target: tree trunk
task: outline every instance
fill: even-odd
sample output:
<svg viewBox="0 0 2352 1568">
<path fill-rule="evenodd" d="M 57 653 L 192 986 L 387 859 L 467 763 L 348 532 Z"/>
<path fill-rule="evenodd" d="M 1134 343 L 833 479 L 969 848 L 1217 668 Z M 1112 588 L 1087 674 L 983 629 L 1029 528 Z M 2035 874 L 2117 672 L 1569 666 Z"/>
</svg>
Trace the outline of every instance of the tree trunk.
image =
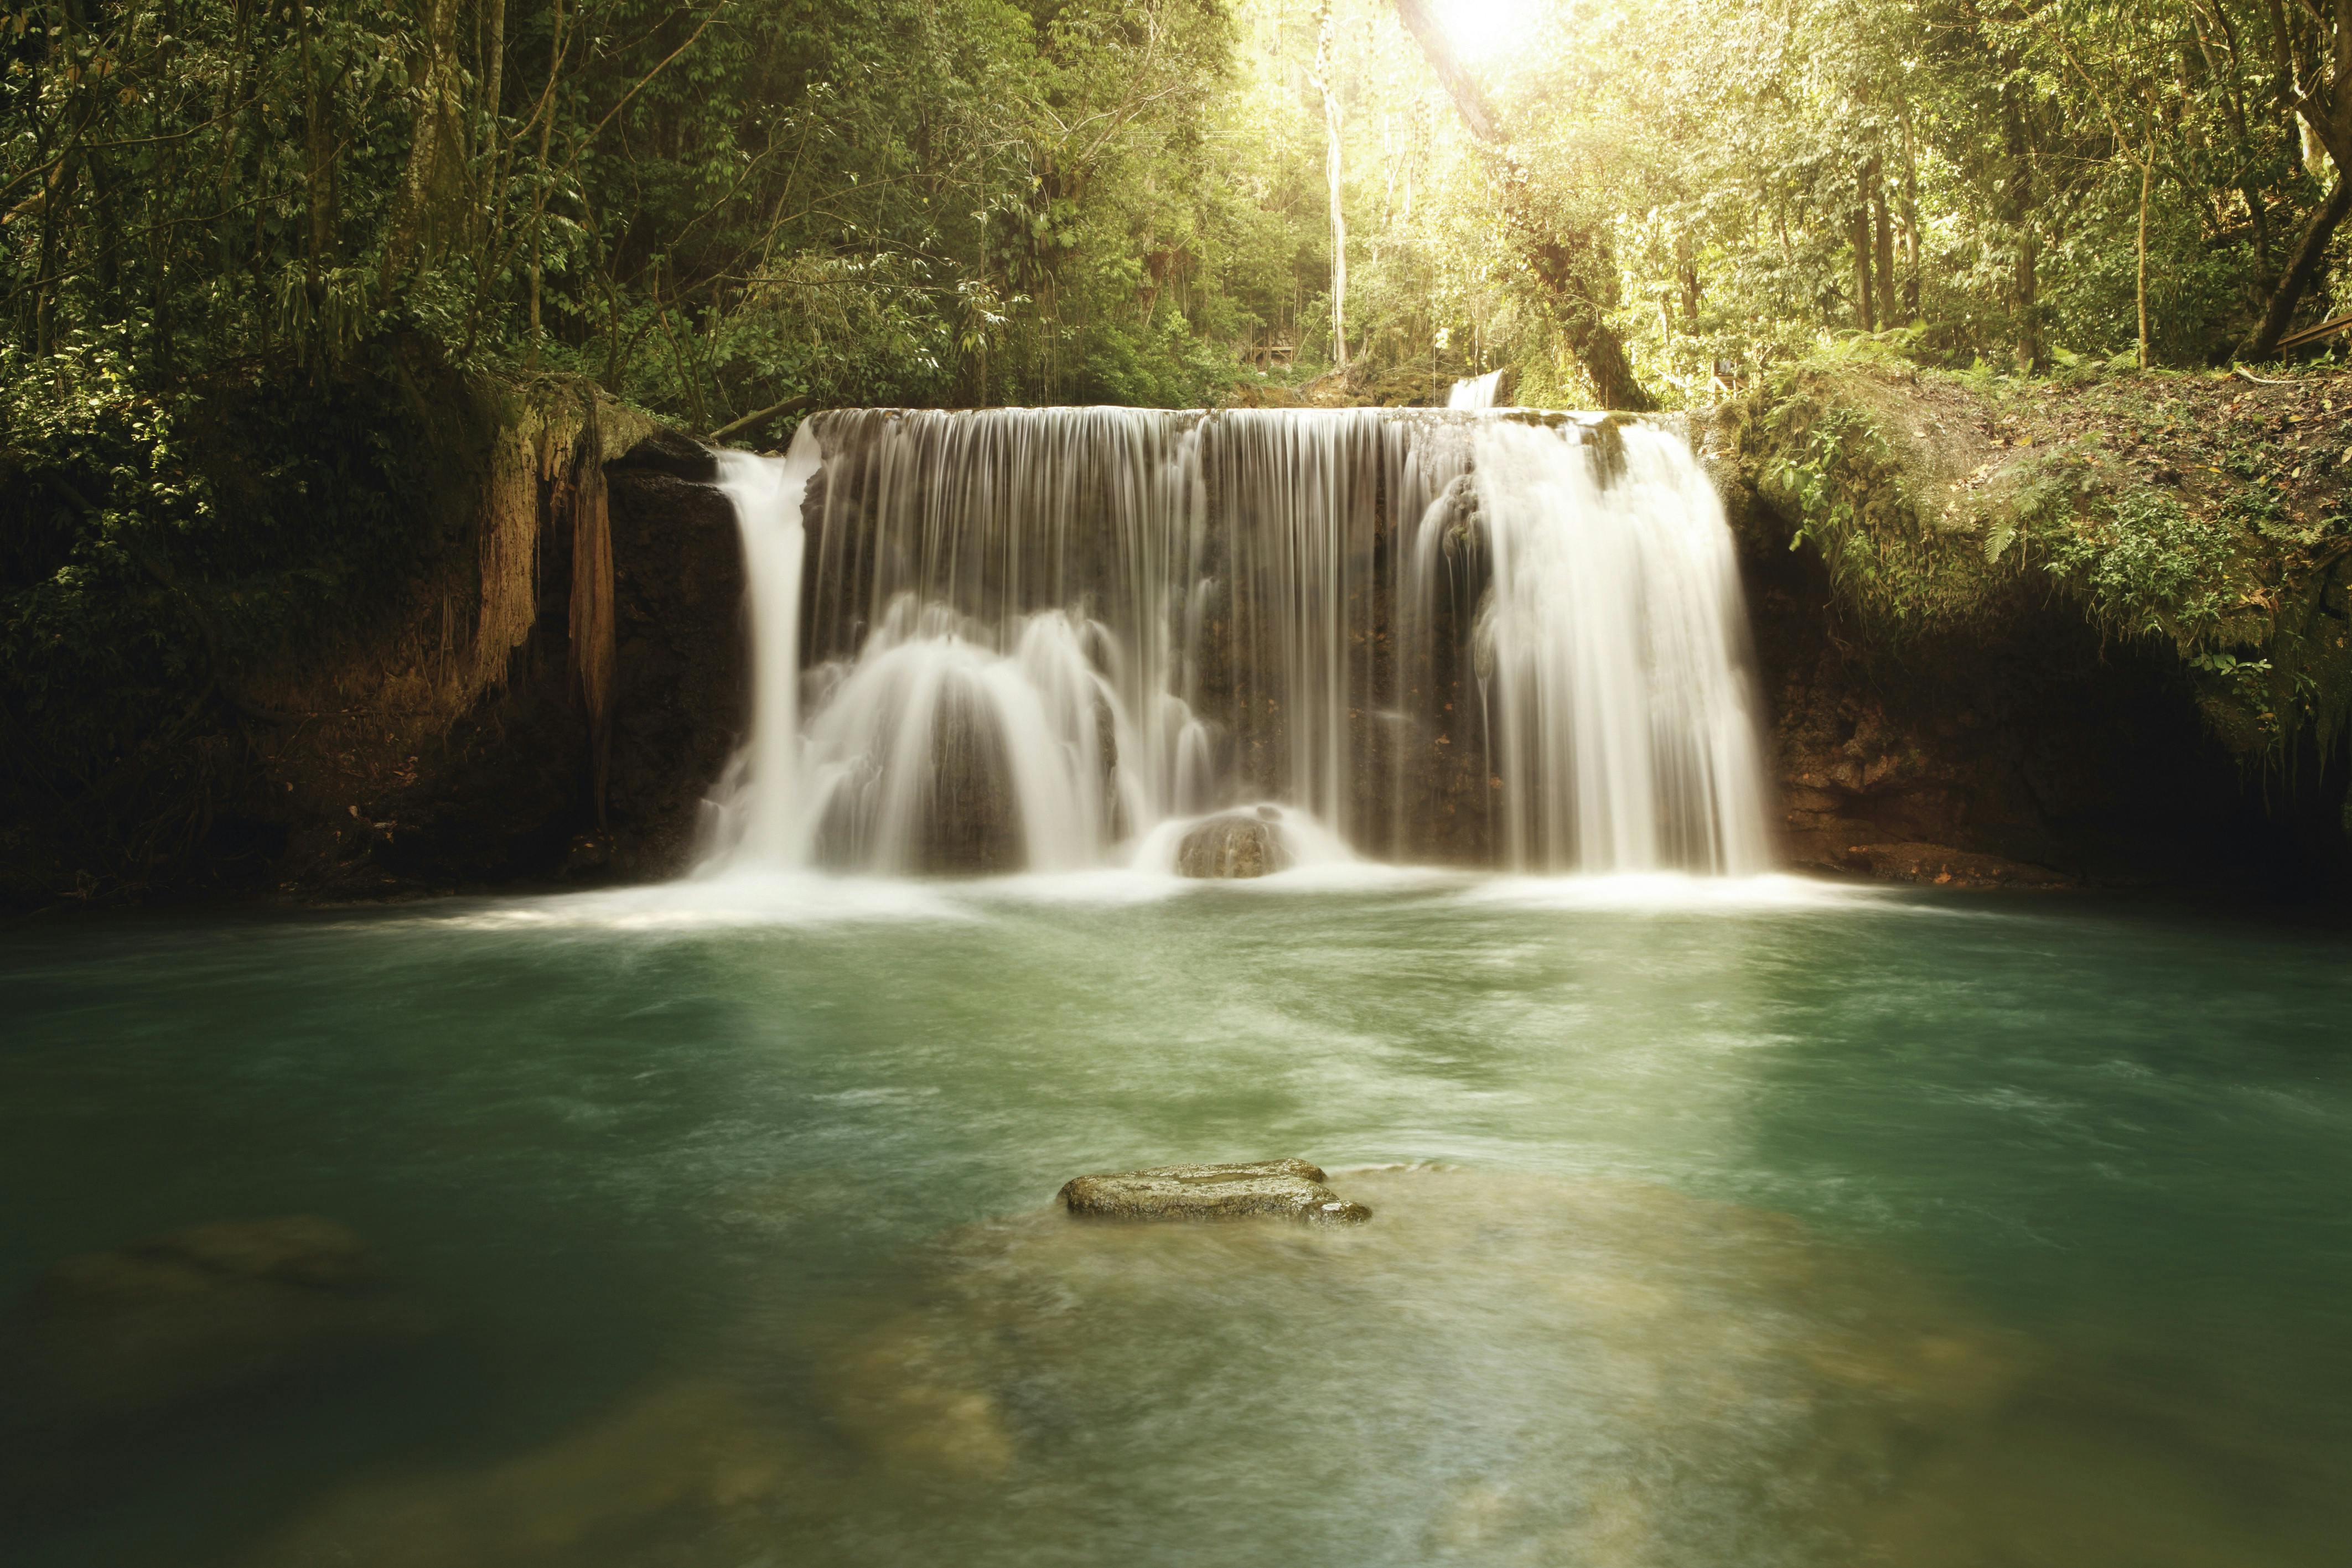
<svg viewBox="0 0 2352 1568">
<path fill-rule="evenodd" d="M 2258 284 L 2265 295 L 2275 286 L 2267 205 L 2257 186 L 2250 179 L 2241 185 L 2241 193 L 2247 205 L 2254 246 Z"/>
<path fill-rule="evenodd" d="M 1347 284 L 1347 245 L 1343 202 L 1343 157 L 1340 110 L 1330 80 L 1333 19 L 1330 0 L 1324 0 L 1320 12 L 1314 86 L 1319 90 L 1324 110 L 1328 198 L 1331 235 L 1331 298 L 1333 359 L 1335 368 L 1344 371 L 1349 367 L 1345 317 Z"/>
<path fill-rule="evenodd" d="M 1865 172 L 1858 185 L 1858 204 L 1850 211 L 1848 237 L 1852 247 L 1854 281 L 1854 317 L 1856 325 L 1865 332 L 1876 331 L 1877 322 L 1873 280 L 1872 253 L 1873 249 Z"/>
<path fill-rule="evenodd" d="M 2021 108 L 2016 87 L 2005 89 L 2004 115 L 2009 168 L 2005 204 L 2008 220 L 2015 225 L 2018 237 L 2011 291 L 2016 334 L 2015 364 L 2020 374 L 2029 374 L 2042 368 L 2047 357 L 2042 340 L 2038 294 L 2038 261 L 2039 237 L 2033 225 L 2033 137 L 2026 109 Z"/>
<path fill-rule="evenodd" d="M 304 256 L 308 308 L 314 317 L 322 308 L 320 268 L 327 265 L 332 236 L 330 211 L 328 167 L 334 151 L 328 118 L 327 96 L 321 91 L 309 5 L 297 0 L 295 16 L 299 35 L 299 58 L 303 82 L 306 176 L 304 186 L 305 215 Z"/>
<path fill-rule="evenodd" d="M 2029 374 L 2042 369 L 2047 358 L 2042 338 L 2038 298 L 2038 236 L 2029 223 L 2020 234 L 2014 287 L 2017 307 L 2018 336 L 2016 361 L 2019 372 Z"/>
<path fill-rule="evenodd" d="M 550 172 L 551 132 L 556 115 L 555 98 L 566 46 L 562 0 L 556 0 L 552 23 L 552 43 L 546 86 L 541 103 L 538 151 L 538 177 L 533 202 L 529 276 L 529 338 L 525 367 L 535 373 L 540 364 L 543 276 L 542 243 Z M 698 401 L 698 421 L 707 423 L 698 407 L 699 394 L 679 357 L 681 377 L 687 381 L 686 391 Z M 665 333 L 669 332 L 666 311 L 661 318 Z M 675 334 L 670 335 L 676 351 Z"/>
<path fill-rule="evenodd" d="M 2150 366 L 2147 308 L 2147 229 L 2152 177 L 2153 153 L 2150 150 L 2144 150 L 2137 243 L 2137 297 L 2138 340 L 2137 363 L 2144 371 Z"/>
<path fill-rule="evenodd" d="M 1626 412 L 1649 412 L 1658 405 L 1635 377 L 1622 340 L 1605 320 L 1604 310 L 1614 302 L 1616 275 L 1612 246 L 1605 231 L 1597 227 L 1561 228 L 1535 211 L 1528 198 L 1527 172 L 1508 152 L 1498 121 L 1477 87 L 1454 56 L 1451 44 L 1422 0 L 1393 0 L 1396 9 L 1454 103 L 1464 124 L 1498 163 L 1505 216 L 1524 263 L 1542 288 L 1564 339 L 1591 382 L 1601 407 Z M 1588 271 L 1598 276 L 1599 288 L 1586 287 Z"/>
<path fill-rule="evenodd" d="M 1880 161 L 1873 158 L 1868 171 L 1868 191 L 1873 218 L 1877 298 L 1877 316 L 1880 326 L 1893 328 L 1900 319 L 1895 278 L 1893 233 Z"/>
<path fill-rule="evenodd" d="M 464 131 L 458 101 L 457 0 L 428 0 L 422 34 L 423 58 L 413 136 L 387 238 L 383 261 L 388 281 L 403 277 L 414 267 L 429 261 L 440 246 L 442 213 L 452 204 L 452 172 L 462 169 Z"/>
<path fill-rule="evenodd" d="M 1902 126 L 1904 134 L 1902 226 L 1905 269 L 1903 287 L 1904 319 L 1916 323 L 1920 318 L 1922 307 L 1919 253 L 1919 221 L 1916 170 L 1910 110 L 1906 99 L 1902 105 Z"/>
<path fill-rule="evenodd" d="M 2271 357 L 2288 329 L 2300 298 L 2319 271 L 2333 234 L 2352 208 L 2352 187 L 2340 169 L 2326 202 L 2308 219 L 2293 257 L 2272 296 L 2260 328 L 2242 350 L 2240 357 L 2257 360 Z"/>
</svg>

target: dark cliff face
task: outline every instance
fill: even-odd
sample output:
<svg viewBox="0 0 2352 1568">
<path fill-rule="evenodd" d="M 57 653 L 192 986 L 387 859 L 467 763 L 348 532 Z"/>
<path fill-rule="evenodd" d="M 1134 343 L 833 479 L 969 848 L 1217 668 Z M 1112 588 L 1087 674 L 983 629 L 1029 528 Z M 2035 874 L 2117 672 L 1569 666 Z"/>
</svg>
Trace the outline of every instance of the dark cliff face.
<svg viewBox="0 0 2352 1568">
<path fill-rule="evenodd" d="M 2130 649 L 2103 647 L 2093 631 L 2059 614 L 2024 617 L 2004 643 L 1909 651 L 1898 661 L 1844 626 L 1818 560 L 1788 549 L 1750 550 L 1743 560 L 1780 804 L 1783 853 L 1792 866 L 1963 885 L 2144 885 L 2207 876 L 2259 825 L 2246 818 L 2238 772 L 2201 732 L 2194 706 L 2160 665 Z"/>
<path fill-rule="evenodd" d="M 284 892 L 371 896 L 497 886 L 554 886 L 656 879 L 683 872 L 691 862 L 701 803 L 743 735 L 748 661 L 740 555 L 734 519 L 706 450 L 673 434 L 624 424 L 621 434 L 638 436 L 616 453 L 593 435 L 577 437 L 567 473 L 540 484 L 534 612 L 504 673 L 376 797 L 365 800 L 350 828 L 327 817 L 330 850 L 281 867 Z M 602 538 L 583 552 L 573 542 L 592 531 Z M 601 666 L 602 686 L 583 674 Z"/>
<path fill-rule="evenodd" d="M 712 487 L 709 454 L 575 383 L 470 389 L 457 415 L 477 435 L 448 454 L 445 512 L 415 524 L 432 542 L 410 569 L 373 584 L 352 623 L 281 653 L 228 662 L 186 702 L 184 724 L 145 746 L 165 764 L 148 763 L 132 789 L 11 791 L 11 830 L 0 841 L 0 907 L 40 908 L 213 896 L 370 899 L 496 887 L 570 885 L 671 875 L 690 862 L 699 805 L 742 732 L 746 659 L 740 549 L 730 507 Z M 120 825 L 142 817 L 198 821 L 202 830 L 163 850 Z M 231 589 L 191 579 L 179 585 L 192 601 Z"/>
<path fill-rule="evenodd" d="M 712 460 L 698 445 L 634 422 L 607 418 L 536 443 L 540 473 L 502 504 L 494 483 L 479 547 L 485 561 L 528 551 L 529 596 L 515 617 L 512 644 L 442 727 L 417 731 L 386 720 L 416 680 L 415 671 L 388 660 L 342 681 L 355 701 L 331 722 L 287 735 L 257 759 L 265 777 L 295 782 L 289 803 L 311 810 L 268 874 L 275 891 L 302 897 L 379 897 L 492 887 L 581 885 L 674 875 L 690 862 L 699 805 L 742 733 L 746 659 L 740 550 L 730 507 L 709 482 Z"/>
<path fill-rule="evenodd" d="M 682 438 L 659 432 L 606 465 L 615 570 L 617 678 L 607 819 L 612 875 L 632 881 L 674 874 L 690 864 L 702 803 L 745 734 L 748 718 L 749 633 L 740 547 L 731 505 L 710 483 L 716 472 L 709 453 Z"/>
</svg>

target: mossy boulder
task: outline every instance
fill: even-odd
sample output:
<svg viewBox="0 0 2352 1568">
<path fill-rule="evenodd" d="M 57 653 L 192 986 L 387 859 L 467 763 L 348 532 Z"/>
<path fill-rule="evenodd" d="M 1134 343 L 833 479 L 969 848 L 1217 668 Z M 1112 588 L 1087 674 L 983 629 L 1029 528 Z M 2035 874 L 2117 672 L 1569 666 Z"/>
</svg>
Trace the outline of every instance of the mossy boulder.
<svg viewBox="0 0 2352 1568">
<path fill-rule="evenodd" d="M 2352 597 L 2344 569 L 2352 557 L 2352 376 L 2322 370 L 2260 383 L 2224 374 L 2150 373 L 2030 382 L 1931 371 L 1855 352 L 1785 368 L 1733 405 L 1691 420 L 1740 539 L 1778 737 L 1795 858 L 1874 870 L 1943 862 L 1912 849 L 2000 853 L 2089 880 L 2169 880 L 2201 857 L 2226 876 L 2261 862 L 2300 882 L 2344 859 L 2346 782 L 2352 779 Z"/>
<path fill-rule="evenodd" d="M 2237 755 L 2283 760 L 2304 730 L 2332 738 L 2352 723 L 2352 652 L 2344 634 L 2352 602 L 2341 565 L 2352 552 L 2352 509 L 2343 480 L 2352 455 L 2352 376 L 2324 371 L 2259 385 L 2221 374 L 2114 377 L 2090 383 L 2013 383 L 1883 364 L 1817 361 L 1782 371 L 1730 413 L 1745 476 L 1765 509 L 1749 526 L 1778 522 L 1792 549 L 1813 548 L 1826 564 L 1843 609 L 1891 644 L 1945 634 L 1988 636 L 2054 595 L 2108 638 L 2160 646 L 2179 662 L 2215 734 Z"/>
</svg>

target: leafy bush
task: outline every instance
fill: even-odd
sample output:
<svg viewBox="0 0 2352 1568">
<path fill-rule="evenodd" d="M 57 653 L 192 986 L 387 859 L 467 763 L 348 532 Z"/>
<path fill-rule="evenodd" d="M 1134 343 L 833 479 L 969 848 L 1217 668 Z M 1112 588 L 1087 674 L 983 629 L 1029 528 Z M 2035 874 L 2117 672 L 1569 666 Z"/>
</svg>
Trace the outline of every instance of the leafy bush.
<svg viewBox="0 0 2352 1568">
<path fill-rule="evenodd" d="M 2105 511 L 2078 515 L 2072 527 L 2056 530 L 2047 541 L 2047 570 L 2084 589 L 2100 620 L 2126 633 L 2167 635 L 2186 649 L 2219 624 L 2231 597 L 2228 587 L 2237 552 L 2236 535 L 2225 525 L 2194 517 L 2171 497 L 2135 489 L 2120 497 Z"/>
</svg>

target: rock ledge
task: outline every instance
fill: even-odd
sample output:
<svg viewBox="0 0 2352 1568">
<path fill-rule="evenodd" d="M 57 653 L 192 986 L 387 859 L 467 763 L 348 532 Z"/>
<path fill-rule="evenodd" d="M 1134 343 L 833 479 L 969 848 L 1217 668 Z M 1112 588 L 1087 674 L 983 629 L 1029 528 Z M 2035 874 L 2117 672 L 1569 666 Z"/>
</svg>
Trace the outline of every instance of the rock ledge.
<svg viewBox="0 0 2352 1568">
<path fill-rule="evenodd" d="M 1266 1215 L 1320 1224 L 1358 1224 L 1371 1218 L 1369 1207 L 1340 1199 L 1326 1184 L 1324 1170 L 1300 1159 L 1265 1162 L 1214 1165 L 1185 1165 L 1131 1172 L 1080 1176 L 1066 1183 L 1057 1196 L 1070 1214 L 1078 1217 L 1129 1219 L 1220 1220 Z"/>
</svg>

